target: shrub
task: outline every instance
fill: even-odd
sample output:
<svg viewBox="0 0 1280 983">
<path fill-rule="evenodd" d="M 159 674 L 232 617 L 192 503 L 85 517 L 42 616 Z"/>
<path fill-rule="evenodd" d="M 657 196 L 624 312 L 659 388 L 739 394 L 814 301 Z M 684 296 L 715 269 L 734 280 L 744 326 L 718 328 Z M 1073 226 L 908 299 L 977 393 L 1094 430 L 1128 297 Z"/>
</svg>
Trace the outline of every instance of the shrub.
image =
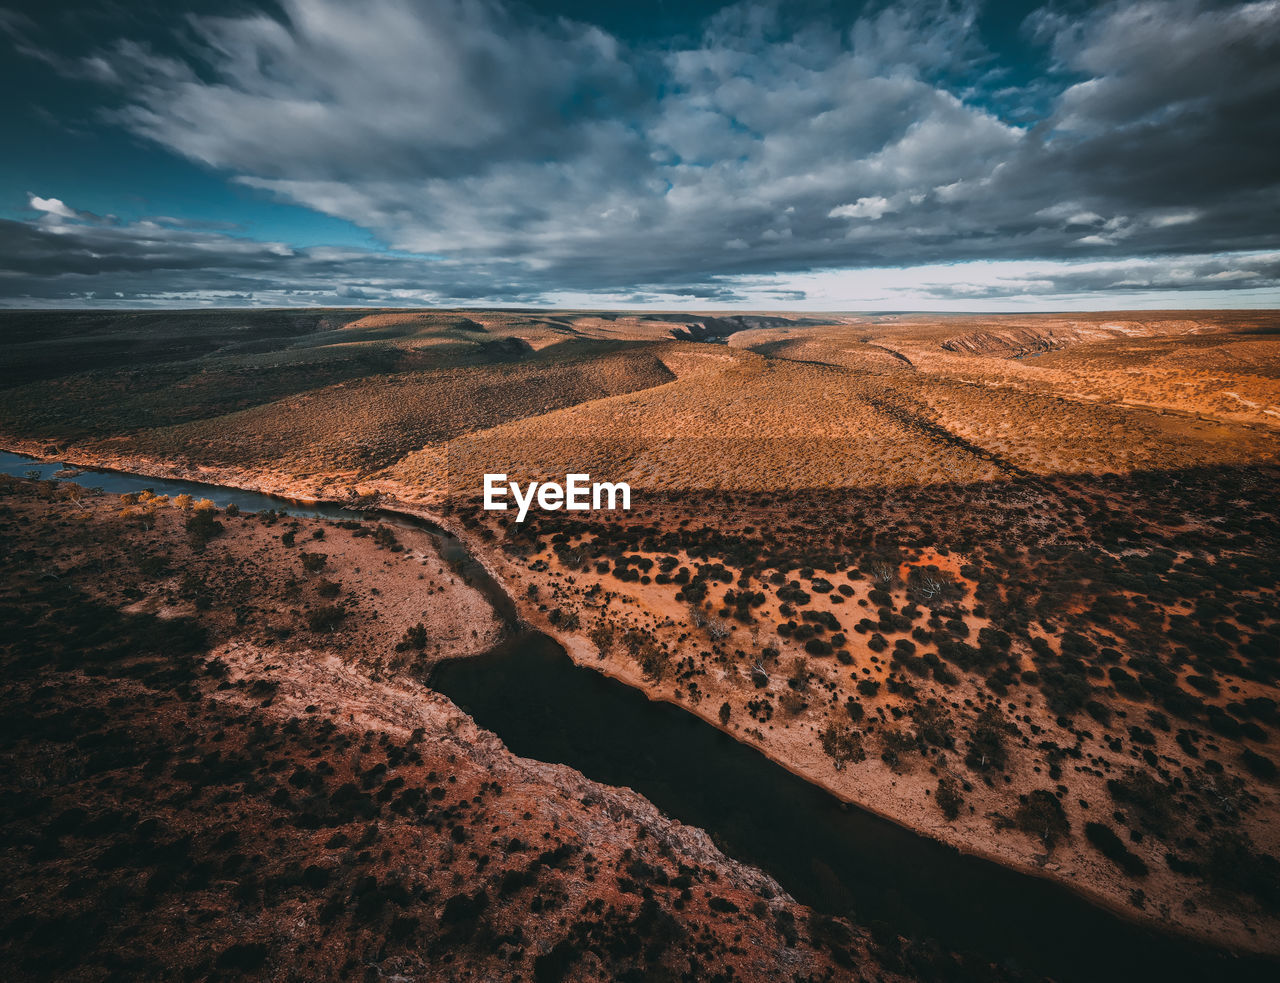
<svg viewBox="0 0 1280 983">
<path fill-rule="evenodd" d="M 327 556 L 322 553 L 313 553 L 304 551 L 299 554 L 304 571 L 308 573 L 316 573 L 323 569 L 327 563 Z"/>
<path fill-rule="evenodd" d="M 200 550 L 204 548 L 208 541 L 220 535 L 224 530 L 223 525 L 215 519 L 216 512 L 211 508 L 198 508 L 189 512 L 185 521 L 185 528 L 195 549 Z"/>
<path fill-rule="evenodd" d="M 950 573 L 939 569 L 935 564 L 922 567 L 912 567 L 908 576 L 907 585 L 912 597 L 931 607 L 941 606 L 962 596 L 963 590 Z"/>
<path fill-rule="evenodd" d="M 600 658 L 604 658 L 613 647 L 614 639 L 613 629 L 603 621 L 598 621 L 589 633 L 590 640 L 595 645 Z"/>
<path fill-rule="evenodd" d="M 815 656 L 827 656 L 832 654 L 832 646 L 828 641 L 818 638 L 811 638 L 805 644 L 805 651 L 809 654 Z"/>
<path fill-rule="evenodd" d="M 1052 792 L 1045 790 L 1034 790 L 1021 798 L 1014 816 L 1015 823 L 1021 831 L 1039 836 L 1051 850 L 1059 837 L 1066 836 L 1069 832 L 1069 822 L 1059 800 Z"/>
<path fill-rule="evenodd" d="M 1267 780 L 1275 779 L 1277 772 L 1277 766 L 1271 759 L 1246 747 L 1242 752 L 1241 759 L 1250 772 L 1257 777 Z"/>
<path fill-rule="evenodd" d="M 1131 804 L 1137 809 L 1141 822 L 1151 830 L 1162 831 L 1170 826 L 1173 801 L 1173 790 L 1148 772 L 1131 769 L 1123 778 L 1107 780 L 1107 789 L 1115 802 Z"/>
<path fill-rule="evenodd" d="M 832 759 L 836 771 L 842 770 L 847 762 L 862 762 L 866 757 L 860 734 L 841 724 L 829 723 L 821 735 L 821 743 L 824 750 Z"/>
<path fill-rule="evenodd" d="M 345 618 L 347 613 L 341 605 L 322 605 L 308 612 L 306 618 L 308 626 L 314 632 L 330 632 L 337 628 Z"/>
<path fill-rule="evenodd" d="M 1003 770 L 1006 759 L 1004 744 L 1004 722 L 997 707 L 992 705 L 984 709 L 977 719 L 970 733 L 970 739 L 965 759 L 966 766 L 975 771 Z"/>
<path fill-rule="evenodd" d="M 1111 828 L 1100 822 L 1088 822 L 1085 827 L 1086 838 L 1098 851 L 1121 867 L 1129 876 L 1145 876 L 1148 872 L 1148 867 L 1142 859 L 1129 851 Z"/>
<path fill-rule="evenodd" d="M 623 637 L 623 643 L 639 665 L 645 678 L 658 682 L 665 676 L 669 663 L 669 654 L 657 644 L 651 633 L 641 629 L 629 629 Z"/>
<path fill-rule="evenodd" d="M 793 690 L 789 690 L 780 697 L 779 702 L 780 707 L 789 714 L 793 716 L 797 715 L 807 707 L 807 703 L 801 694 Z"/>
<path fill-rule="evenodd" d="M 396 651 L 401 652 L 412 649 L 420 651 L 424 650 L 428 641 L 428 635 L 424 624 L 421 622 L 405 630 L 400 641 L 396 644 Z"/>
<path fill-rule="evenodd" d="M 955 745 L 952 735 L 953 723 L 946 709 L 936 700 L 931 699 L 927 703 L 914 705 L 909 711 L 921 742 L 939 748 L 950 748 Z"/>
<path fill-rule="evenodd" d="M 1237 832 L 1220 832 L 1215 835 L 1210 843 L 1205 869 L 1209 880 L 1215 887 L 1252 895 L 1270 911 L 1280 910 L 1280 862 L 1275 857 L 1258 852 L 1246 836 Z"/>
<path fill-rule="evenodd" d="M 894 754 L 895 758 L 902 754 L 915 752 L 920 749 L 919 741 L 915 734 L 903 729 L 887 728 L 880 732 L 880 737 L 886 749 Z"/>
<path fill-rule="evenodd" d="M 951 777 L 943 777 L 939 781 L 935 795 L 935 802 L 948 820 L 954 820 L 958 817 L 963 801 L 958 783 Z"/>
</svg>

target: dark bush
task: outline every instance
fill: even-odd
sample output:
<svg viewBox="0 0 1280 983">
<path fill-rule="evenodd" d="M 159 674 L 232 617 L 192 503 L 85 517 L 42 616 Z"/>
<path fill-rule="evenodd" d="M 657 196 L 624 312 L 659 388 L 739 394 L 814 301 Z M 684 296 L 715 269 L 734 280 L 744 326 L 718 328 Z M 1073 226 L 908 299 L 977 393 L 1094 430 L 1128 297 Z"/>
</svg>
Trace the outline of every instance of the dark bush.
<svg viewBox="0 0 1280 983">
<path fill-rule="evenodd" d="M 1244 834 L 1232 831 L 1216 833 L 1210 844 L 1205 870 L 1211 884 L 1219 888 L 1252 895 L 1270 911 L 1280 910 L 1280 862 L 1275 857 L 1258 852 Z"/>
<path fill-rule="evenodd" d="M 221 952 L 216 961 L 216 967 L 221 970 L 244 972 L 253 972 L 261 969 L 266 960 L 268 953 L 267 945 L 260 943 L 236 943 Z"/>
<path fill-rule="evenodd" d="M 1058 839 L 1069 834 L 1069 822 L 1059 800 L 1052 792 L 1045 790 L 1035 790 L 1020 798 L 1020 803 L 1015 812 L 1014 819 L 1016 825 L 1022 831 L 1039 837 L 1051 849 Z"/>
<path fill-rule="evenodd" d="M 1148 867 L 1142 859 L 1127 849 L 1124 844 L 1111 828 L 1100 822 L 1088 822 L 1085 827 L 1086 838 L 1098 851 L 1121 867 L 1128 875 L 1138 877 L 1148 874 Z"/>
<path fill-rule="evenodd" d="M 1005 724 L 998 708 L 994 706 L 987 706 L 978 717 L 970 733 L 970 739 L 964 763 L 971 769 L 978 771 L 1003 771 L 1006 759 L 1004 744 Z"/>
<path fill-rule="evenodd" d="M 1124 777 L 1108 780 L 1107 787 L 1111 796 L 1117 803 L 1130 804 L 1137 809 L 1140 821 L 1151 830 L 1160 831 L 1167 829 L 1171 821 L 1171 812 L 1173 804 L 1173 790 L 1147 771 L 1131 769 Z"/>
<path fill-rule="evenodd" d="M 945 817 L 949 820 L 953 820 L 958 817 L 963 801 L 958 784 L 953 778 L 945 777 L 939 780 L 935 796 L 935 801 Z"/>
<path fill-rule="evenodd" d="M 411 649 L 421 651 L 427 646 L 428 636 L 424 623 L 421 622 L 405 630 L 400 641 L 396 644 L 396 651 L 406 651 Z"/>
<path fill-rule="evenodd" d="M 346 617 L 346 610 L 340 605 L 321 605 L 307 613 L 306 619 L 309 628 L 316 632 L 330 632 L 337 628 Z"/>
<path fill-rule="evenodd" d="M 832 654 L 833 650 L 831 644 L 826 640 L 819 638 L 811 638 L 805 644 L 805 651 L 809 654 L 815 656 L 828 656 Z"/>
<path fill-rule="evenodd" d="M 322 553 L 314 553 L 302 551 L 299 555 L 304 571 L 308 573 L 315 573 L 325 568 L 327 561 L 327 556 Z"/>
<path fill-rule="evenodd" d="M 1241 759 L 1250 772 L 1257 777 L 1267 780 L 1275 779 L 1277 772 L 1277 766 L 1271 759 L 1246 747 L 1242 752 Z"/>
</svg>

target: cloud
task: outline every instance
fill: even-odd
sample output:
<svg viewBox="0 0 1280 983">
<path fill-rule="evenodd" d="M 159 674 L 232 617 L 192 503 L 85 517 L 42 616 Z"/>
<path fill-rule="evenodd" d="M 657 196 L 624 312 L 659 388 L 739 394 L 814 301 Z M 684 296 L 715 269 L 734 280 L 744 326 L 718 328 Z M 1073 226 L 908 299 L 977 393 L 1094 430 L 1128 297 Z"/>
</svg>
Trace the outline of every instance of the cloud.
<svg viewBox="0 0 1280 983">
<path fill-rule="evenodd" d="M 1173 291 L 1180 306 L 1260 306 L 1280 288 L 1280 252 L 1210 254 L 1097 261 L 982 261 L 854 270 L 827 269 L 791 274 L 732 274 L 674 280 L 638 289 L 605 292 L 593 287 L 550 289 L 519 260 L 475 270 L 470 264 L 359 249 L 319 247 L 304 249 L 229 234 L 220 230 L 150 219 L 127 223 L 85 217 L 88 213 L 63 205 L 75 217 L 52 224 L 0 220 L 0 304 L 19 307 L 224 305 L 229 306 L 520 306 L 705 308 L 719 306 L 809 309 L 989 310 L 1001 308 L 1168 306 Z"/>
<path fill-rule="evenodd" d="M 547 297 L 724 296 L 739 283 L 786 282 L 811 271 L 1034 260 L 1074 263 L 1093 257 L 1222 255 L 1280 248 L 1280 174 L 1272 135 L 1280 130 L 1280 3 L 1202 4 L 1187 0 L 1104 4 L 1071 18 L 1049 12 L 1033 14 L 1026 29 L 1052 64 L 1048 73 L 1019 90 L 981 39 L 972 5 L 941 2 L 873 5 L 845 26 L 779 3 L 740 3 L 709 19 L 698 37 L 630 42 L 593 26 L 490 0 L 282 0 L 277 11 L 189 19 L 180 53 L 163 53 L 126 38 L 78 61 L 79 76 L 117 94 L 110 118 L 133 133 L 254 189 L 357 224 L 398 252 L 380 271 L 406 278 L 415 252 L 424 296 Z M 321 268 L 312 252 L 278 256 L 281 277 L 312 275 Z M 181 253 L 193 243 L 169 230 L 161 242 Z"/>
<path fill-rule="evenodd" d="M 903 201 L 902 222 L 921 223 L 934 242 L 945 219 L 933 188 L 963 179 L 978 187 L 997 156 L 1019 144 L 1022 130 L 957 97 L 933 79 L 940 73 L 965 74 L 980 55 L 969 10 L 942 4 L 880 10 L 841 30 L 821 21 L 786 26 L 776 6 L 742 5 L 722 11 L 692 43 L 631 45 L 590 26 L 481 0 L 396 1 L 284 0 L 284 17 L 203 18 L 191 22 L 202 45 L 191 64 L 126 44 L 101 55 L 127 82 L 115 119 L 146 139 L 233 175 L 240 183 L 366 227 L 394 248 L 475 263 L 521 261 L 551 288 L 621 290 L 688 277 L 883 259 L 889 242 L 902 242 L 899 228 L 866 242 L 849 239 L 847 222 L 830 213 L 848 202 Z"/>
<path fill-rule="evenodd" d="M 94 217 L 58 202 L 61 207 L 45 213 L 58 219 L 55 223 L 0 220 L 0 297 L 7 306 L 54 306 L 108 304 L 119 306 L 184 303 L 281 306 L 326 304 L 435 305 L 466 302 L 477 297 L 492 298 L 494 290 L 511 295 L 512 301 L 533 301 L 534 293 L 509 278 L 499 285 L 492 270 L 478 278 L 446 261 L 435 263 L 368 250 L 324 248 L 298 249 L 282 243 L 235 236 L 219 230 L 149 218 L 126 224 Z"/>
<path fill-rule="evenodd" d="M 1194 208 L 1182 211 L 1155 215 L 1150 219 L 1152 225 L 1157 228 L 1163 228 L 1195 222 L 1201 217 L 1201 213 Z"/>
<path fill-rule="evenodd" d="M 1051 261 L 1027 260 L 981 261 L 860 270 L 821 270 L 780 278 L 733 278 L 733 287 L 747 298 L 763 297 L 766 291 L 787 289 L 803 295 L 795 307 L 812 310 L 925 310 L 958 311 L 1259 307 L 1273 305 L 1280 282 L 1280 251 L 1095 260 Z"/>
<path fill-rule="evenodd" d="M 78 213 L 67 206 L 58 198 L 44 198 L 31 194 L 28 201 L 29 207 L 34 210 L 57 219 L 74 219 L 78 217 Z"/>
<path fill-rule="evenodd" d="M 828 213 L 829 217 L 838 218 L 876 220 L 892 209 L 889 200 L 882 196 L 868 196 L 860 198 L 854 203 L 837 206 Z"/>
</svg>

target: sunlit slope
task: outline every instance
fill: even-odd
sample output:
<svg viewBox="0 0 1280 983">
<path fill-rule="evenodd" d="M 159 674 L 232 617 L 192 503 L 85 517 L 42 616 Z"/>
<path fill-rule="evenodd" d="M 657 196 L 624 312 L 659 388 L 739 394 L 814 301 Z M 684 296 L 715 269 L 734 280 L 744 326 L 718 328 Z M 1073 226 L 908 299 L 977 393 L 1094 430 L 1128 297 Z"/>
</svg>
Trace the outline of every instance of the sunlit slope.
<svg viewBox="0 0 1280 983">
<path fill-rule="evenodd" d="M 728 344 L 732 347 L 750 350 L 769 357 L 837 366 L 872 373 L 914 372 L 914 367 L 908 358 L 892 348 L 870 342 L 867 331 L 839 326 L 821 328 L 763 329 L 739 332 L 728 339 Z"/>
<path fill-rule="evenodd" d="M 657 388 L 579 405 L 532 419 L 508 423 L 411 455 L 388 472 L 387 477 L 412 485 L 437 487 L 444 481 L 460 493 L 480 486 L 484 472 L 500 471 L 528 477 L 564 475 L 567 471 L 584 471 L 609 480 L 625 480 L 640 488 L 747 488 L 759 490 L 908 483 L 933 480 L 991 480 L 1007 472 L 981 452 L 934 434 L 899 409 L 900 395 L 875 378 L 836 367 L 768 359 L 750 352 L 718 349 L 714 365 Z"/>
<path fill-rule="evenodd" d="M 1271 431 L 1058 395 L 1049 387 L 1028 388 L 960 381 L 910 370 L 871 371 L 813 360 L 797 361 L 738 348 L 712 348 L 701 355 L 698 368 L 665 385 L 561 409 L 426 447 L 390 468 L 383 477 L 421 488 L 447 488 L 464 494 L 479 489 L 486 471 L 549 478 L 577 470 L 642 488 L 779 490 L 986 481 L 1022 474 L 1101 472 L 1275 460 L 1280 443 Z M 679 355 L 692 365 L 696 352 Z"/>
</svg>

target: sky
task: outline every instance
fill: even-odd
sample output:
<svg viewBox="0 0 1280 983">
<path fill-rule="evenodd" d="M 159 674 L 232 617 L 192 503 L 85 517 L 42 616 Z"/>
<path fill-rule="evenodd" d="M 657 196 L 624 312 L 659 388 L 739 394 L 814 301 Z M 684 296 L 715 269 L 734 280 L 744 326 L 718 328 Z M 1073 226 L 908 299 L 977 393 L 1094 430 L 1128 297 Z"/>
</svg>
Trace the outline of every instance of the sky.
<svg viewBox="0 0 1280 983">
<path fill-rule="evenodd" d="M 1174 0 L 1116 3 L 932 2 L 507 2 L 503 0 L 68 0 L 0 3 L 0 306 L 17 307 L 537 306 L 587 308 L 1006 311 L 1280 306 L 1280 0 L 1241 3 Z"/>
</svg>

